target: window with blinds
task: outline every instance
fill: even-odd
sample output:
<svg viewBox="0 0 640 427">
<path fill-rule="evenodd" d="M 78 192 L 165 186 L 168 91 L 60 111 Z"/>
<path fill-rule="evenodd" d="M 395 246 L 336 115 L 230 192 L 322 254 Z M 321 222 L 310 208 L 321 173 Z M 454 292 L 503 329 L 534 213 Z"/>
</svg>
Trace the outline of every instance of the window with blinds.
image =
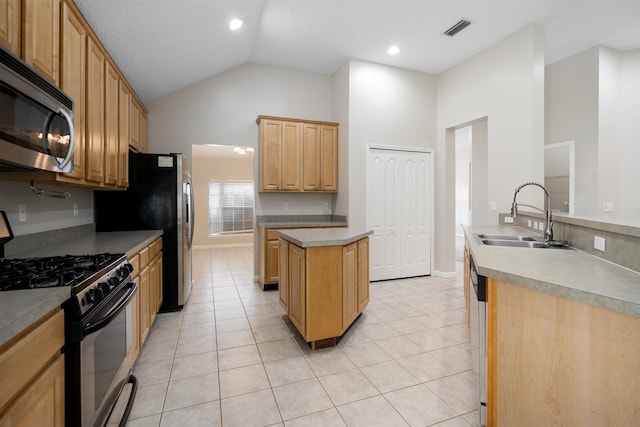
<svg viewBox="0 0 640 427">
<path fill-rule="evenodd" d="M 233 182 L 209 181 L 209 236 L 248 233 L 253 233 L 254 191 L 254 182 Z"/>
</svg>

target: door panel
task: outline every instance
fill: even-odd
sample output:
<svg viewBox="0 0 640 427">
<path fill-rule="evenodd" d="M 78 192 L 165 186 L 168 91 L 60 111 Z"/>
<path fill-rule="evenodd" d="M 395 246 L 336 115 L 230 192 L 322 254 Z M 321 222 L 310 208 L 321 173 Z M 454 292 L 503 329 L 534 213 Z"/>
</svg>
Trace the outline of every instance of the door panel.
<svg viewBox="0 0 640 427">
<path fill-rule="evenodd" d="M 431 239 L 430 228 L 432 208 L 429 204 L 431 199 L 431 188 L 430 153 L 375 149 L 371 149 L 368 161 L 368 196 L 367 223 L 375 231 L 370 240 L 371 266 L 371 280 L 382 280 L 431 274 Z"/>
</svg>

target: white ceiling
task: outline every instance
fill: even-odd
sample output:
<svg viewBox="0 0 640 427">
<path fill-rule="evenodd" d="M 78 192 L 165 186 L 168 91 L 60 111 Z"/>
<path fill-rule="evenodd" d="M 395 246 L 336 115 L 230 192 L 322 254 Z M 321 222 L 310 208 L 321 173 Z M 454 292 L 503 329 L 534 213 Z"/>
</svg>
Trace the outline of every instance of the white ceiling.
<svg viewBox="0 0 640 427">
<path fill-rule="evenodd" d="M 441 73 L 530 23 L 544 26 L 546 60 L 548 64 L 598 44 L 621 50 L 640 48 L 640 0 L 74 0 L 142 100 L 147 101 L 247 62 L 331 75 L 350 58 L 385 64 L 435 74 Z M 452 38 L 442 35 L 443 31 L 463 18 L 472 22 L 471 26 Z M 232 18 L 241 18 L 245 25 L 237 32 L 229 31 L 228 24 Z M 386 48 L 396 43 L 402 50 L 397 56 L 387 55 Z"/>
</svg>

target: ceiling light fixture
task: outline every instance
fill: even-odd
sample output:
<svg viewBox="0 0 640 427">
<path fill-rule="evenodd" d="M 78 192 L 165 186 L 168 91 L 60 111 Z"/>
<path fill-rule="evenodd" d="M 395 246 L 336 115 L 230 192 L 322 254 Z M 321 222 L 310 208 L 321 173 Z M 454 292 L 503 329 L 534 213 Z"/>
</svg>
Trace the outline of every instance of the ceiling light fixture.
<svg viewBox="0 0 640 427">
<path fill-rule="evenodd" d="M 462 19 L 446 30 L 444 31 L 444 35 L 446 35 L 452 37 L 464 29 L 471 24 L 471 22 L 463 19 Z"/>
<path fill-rule="evenodd" d="M 400 48 L 396 45 L 392 45 L 394 46 L 389 47 L 387 51 L 387 53 L 391 55 L 395 55 L 399 53 L 400 52 Z"/>
<path fill-rule="evenodd" d="M 229 28 L 233 31 L 237 30 L 242 27 L 243 23 L 243 21 L 239 19 L 234 19 L 230 21 Z"/>
</svg>

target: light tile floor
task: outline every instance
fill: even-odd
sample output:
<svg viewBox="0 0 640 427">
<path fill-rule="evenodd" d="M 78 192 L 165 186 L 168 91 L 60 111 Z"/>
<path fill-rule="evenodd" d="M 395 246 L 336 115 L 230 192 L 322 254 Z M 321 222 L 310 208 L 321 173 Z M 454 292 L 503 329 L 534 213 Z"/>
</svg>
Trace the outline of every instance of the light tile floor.
<svg viewBox="0 0 640 427">
<path fill-rule="evenodd" d="M 195 287 L 183 311 L 158 315 L 134 368 L 140 386 L 127 426 L 350 426 L 418 426 L 465 427 L 478 425 L 476 377 L 471 370 L 471 347 L 466 325 L 462 280 L 425 277 L 372 283 L 369 306 L 334 348 L 311 351 L 279 307 L 277 291 L 263 292 L 253 281 L 253 248 L 195 250 L 193 259 Z"/>
</svg>

